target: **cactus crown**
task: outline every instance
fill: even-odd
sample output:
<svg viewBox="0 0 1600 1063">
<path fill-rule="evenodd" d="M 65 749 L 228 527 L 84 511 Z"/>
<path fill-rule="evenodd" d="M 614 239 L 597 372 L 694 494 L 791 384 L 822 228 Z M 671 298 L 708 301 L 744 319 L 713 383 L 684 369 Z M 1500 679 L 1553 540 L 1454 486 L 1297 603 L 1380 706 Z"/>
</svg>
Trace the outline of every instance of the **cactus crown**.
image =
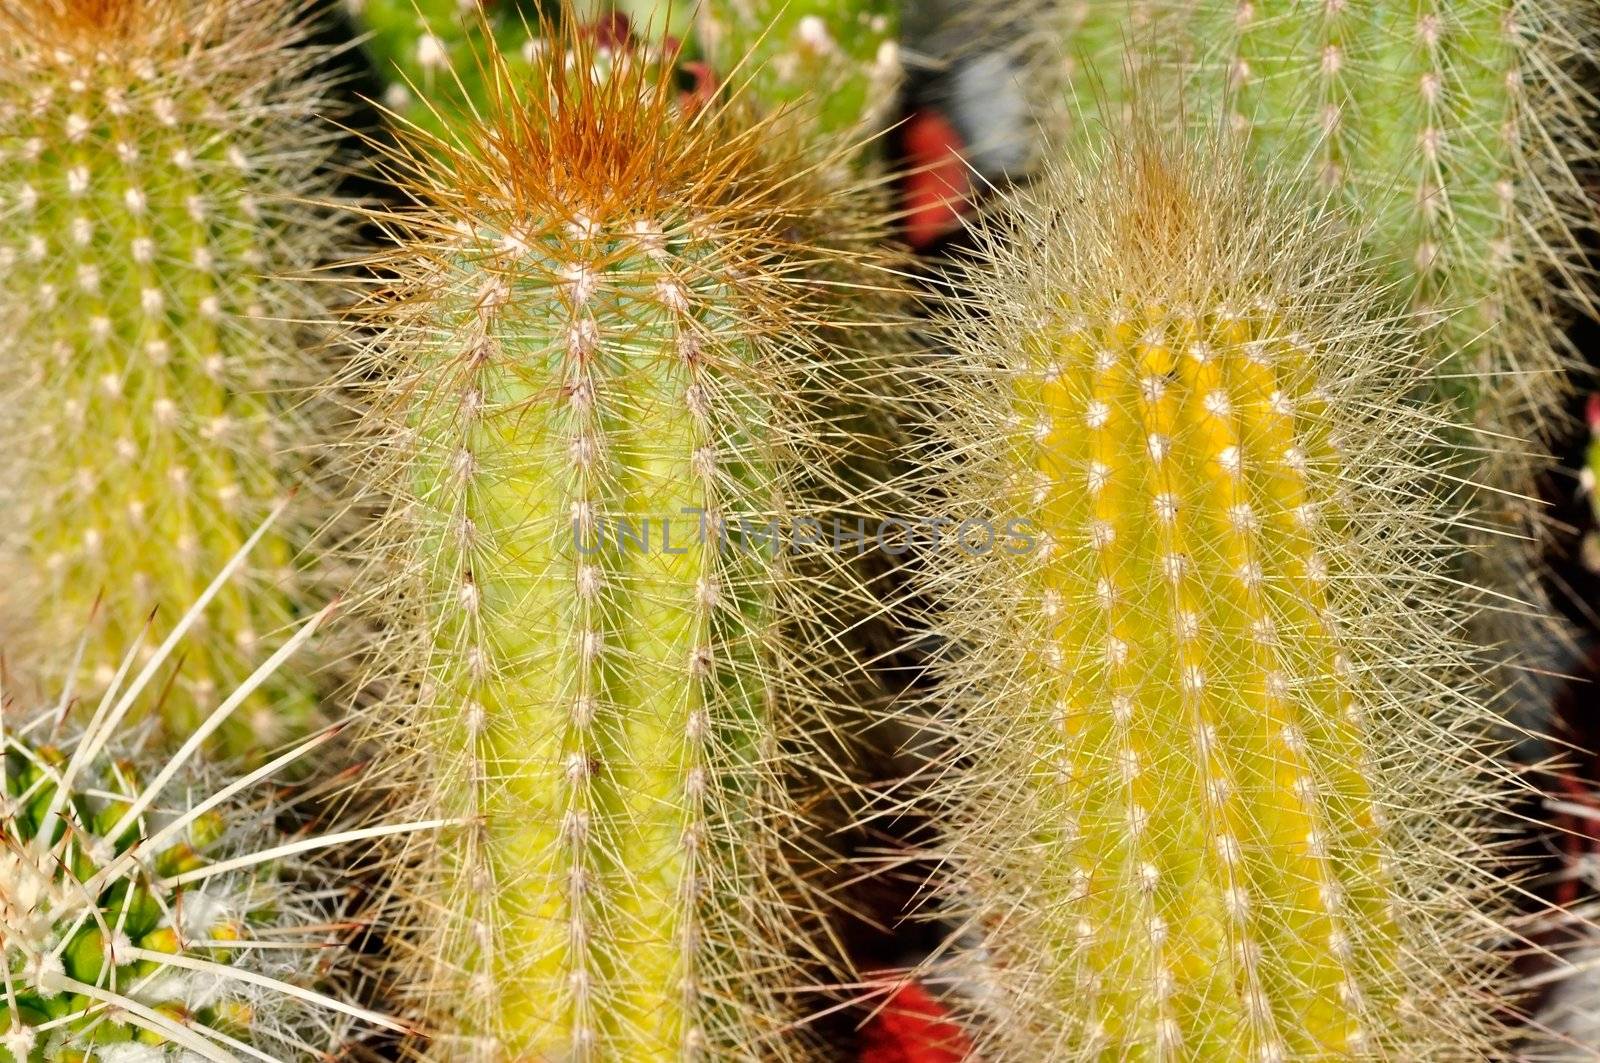
<svg viewBox="0 0 1600 1063">
<path fill-rule="evenodd" d="M 927 510 L 952 520 L 1031 521 L 1033 549 L 944 554 L 927 586 L 951 657 L 943 664 L 958 705 L 935 725 L 951 739 L 930 785 L 947 818 L 948 895 L 993 961 L 970 954 L 995 991 L 972 1005 L 986 1056 L 1004 1060 L 1150 1055 L 1259 1060 L 1485 1051 L 1492 1025 L 1478 1000 L 1493 922 L 1484 819 L 1498 798 L 1485 738 L 1492 716 L 1478 700 L 1461 632 L 1473 605 L 1447 573 L 1456 508 L 1437 412 L 1414 405 L 1418 338 L 1384 312 L 1382 295 L 1332 213 L 1304 210 L 1304 189 L 1275 176 L 1260 180 L 1221 139 L 1190 145 L 1147 124 L 1076 145 L 1000 215 L 967 279 L 976 311 L 950 315 L 943 333 L 970 365 L 936 372 Z"/>
</svg>

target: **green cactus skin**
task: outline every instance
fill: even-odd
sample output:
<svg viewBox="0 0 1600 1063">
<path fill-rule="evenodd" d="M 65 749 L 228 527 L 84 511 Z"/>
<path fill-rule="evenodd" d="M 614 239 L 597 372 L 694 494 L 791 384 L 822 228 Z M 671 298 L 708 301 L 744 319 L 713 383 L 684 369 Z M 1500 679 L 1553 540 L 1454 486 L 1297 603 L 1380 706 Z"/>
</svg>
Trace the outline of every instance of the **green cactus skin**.
<svg viewBox="0 0 1600 1063">
<path fill-rule="evenodd" d="M 292 198 L 324 191 L 316 169 L 329 153 L 329 136 L 312 121 L 322 98 L 294 0 L 21 0 L 0 12 L 0 178 L 5 224 L 0 229 L 0 322 L 8 338 L 0 357 L 0 378 L 19 405 L 0 430 L 8 458 L 0 496 L 8 514 L 0 545 L 14 560 L 0 595 L 24 635 L 13 648 L 28 672 L 55 676 L 98 599 L 104 637 L 90 642 L 79 688 L 92 698 L 154 609 L 179 612 L 271 506 L 300 487 L 293 516 L 282 521 L 239 581 L 219 595 L 159 713 L 180 736 L 195 725 L 215 696 L 247 674 L 254 640 L 285 628 L 301 611 L 306 578 L 295 562 L 302 529 L 324 519 L 296 452 L 314 441 L 314 418 L 299 390 L 316 374 L 305 331 L 292 323 L 324 317 L 322 283 L 279 279 L 321 260 L 333 220 Z M 316 702 L 303 673 L 277 681 L 219 737 L 231 752 L 258 755 L 315 724 Z"/>
<path fill-rule="evenodd" d="M 1298 5 L 1282 0 L 1156 0 L 1132 4 L 1072 5 L 1066 43 L 1075 60 L 1067 79 L 1084 101 L 1099 93 L 1120 106 L 1130 98 L 1120 71 L 1158 56 L 1181 62 L 1191 74 L 1192 102 L 1201 114 L 1226 106 L 1230 123 L 1265 160 L 1291 167 L 1302 163 L 1352 208 L 1354 221 L 1366 229 L 1369 251 L 1387 264 L 1398 291 L 1432 328 L 1434 348 L 1452 361 L 1442 389 L 1471 409 L 1492 450 L 1513 451 L 1498 434 L 1521 440 L 1536 436 L 1559 403 L 1563 364 L 1552 279 L 1573 280 L 1583 258 L 1578 234 L 1594 228 L 1594 206 L 1574 174 L 1596 155 L 1592 99 L 1577 79 L 1600 55 L 1600 20 L 1588 5 L 1567 0 L 1430 0 L 1413 4 L 1357 0 Z"/>
<path fill-rule="evenodd" d="M 952 314 L 943 338 L 968 358 L 934 369 L 928 409 L 937 426 L 923 516 L 1003 530 L 988 550 L 946 548 L 928 562 L 934 625 L 951 647 L 939 724 L 950 750 L 929 770 L 928 801 L 945 811 L 944 890 L 976 941 L 963 960 L 987 990 L 973 995 L 968 1014 L 984 1060 L 1492 1058 L 1487 954 L 1495 920 L 1483 819 L 1499 795 L 1488 779 L 1490 713 L 1474 701 L 1462 633 L 1471 608 L 1449 575 L 1453 502 L 1430 493 L 1449 470 L 1415 465 L 1438 450 L 1438 415 L 1407 400 L 1418 379 L 1420 338 L 1386 316 L 1382 293 L 1335 221 L 1296 185 L 1262 180 L 1217 141 L 1194 147 L 1138 126 L 1133 134 L 1077 146 L 998 220 L 969 275 L 973 313 Z"/>
<path fill-rule="evenodd" d="M 262 536 L 258 530 L 158 647 L 132 646 L 84 729 L 64 729 L 62 716 L 74 693 L 70 688 L 46 711 L 22 713 L 8 700 L 0 708 L 0 1003 L 0 1063 L 181 1063 L 326 1059 L 354 1032 L 404 1027 L 319 987 L 342 963 L 343 873 L 312 854 L 388 835 L 430 829 L 437 824 L 408 824 L 285 836 L 274 826 L 280 803 L 261 797 L 262 783 L 331 740 L 337 729 L 328 729 L 246 775 L 232 777 L 208 768 L 194 758 L 203 742 L 315 633 L 326 612 L 313 616 L 237 688 L 227 691 L 172 757 L 151 756 L 147 741 L 131 741 L 125 723 L 135 703 L 164 693 L 158 673 Z"/>
<path fill-rule="evenodd" d="M 769 520 L 789 529 L 810 511 L 801 482 L 820 484 L 843 441 L 815 409 L 844 399 L 850 374 L 867 372 L 843 325 L 816 339 L 823 309 L 836 326 L 873 301 L 869 242 L 837 193 L 821 190 L 782 119 L 748 120 L 736 102 L 684 103 L 670 75 L 639 61 L 596 66 L 590 38 L 565 30 L 548 54 L 577 57 L 491 99 L 484 125 L 407 147 L 418 207 L 390 219 L 400 248 L 383 266 L 406 280 L 371 306 L 380 337 L 352 376 L 371 407 L 370 480 L 397 498 L 373 558 L 377 605 L 397 639 L 377 652 L 400 688 L 386 745 L 430 814 L 473 823 L 421 857 L 405 920 L 417 929 L 397 981 L 413 986 L 436 1029 L 423 1058 L 494 1063 L 511 1060 L 802 1059 L 811 1051 L 782 998 L 805 980 L 793 950 L 815 948 L 795 926 L 803 901 L 780 889 L 779 851 L 803 835 L 787 778 L 810 738 L 794 725 L 817 683 L 801 669 L 806 619 L 823 626 L 838 601 L 862 597 L 849 572 L 802 571 L 785 538 L 761 543 Z M 833 603 L 800 598 L 810 585 L 841 587 Z"/>
</svg>

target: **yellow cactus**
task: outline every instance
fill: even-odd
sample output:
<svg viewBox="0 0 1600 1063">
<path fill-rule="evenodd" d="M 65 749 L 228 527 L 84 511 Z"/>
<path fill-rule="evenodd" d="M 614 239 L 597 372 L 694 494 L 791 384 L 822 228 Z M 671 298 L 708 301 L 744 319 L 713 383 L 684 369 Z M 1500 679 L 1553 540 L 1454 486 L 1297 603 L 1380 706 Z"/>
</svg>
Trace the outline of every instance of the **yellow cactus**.
<svg viewBox="0 0 1600 1063">
<path fill-rule="evenodd" d="M 1459 636 L 1471 609 L 1446 574 L 1452 517 L 1426 453 L 1442 453 L 1433 412 L 1405 404 L 1421 366 L 1415 335 L 1384 315 L 1382 295 L 1333 221 L 1291 183 L 1258 180 L 1226 148 L 1138 131 L 1078 145 L 1002 215 L 970 272 L 974 312 L 946 321 L 946 337 L 970 361 L 936 369 L 929 408 L 938 430 L 925 513 L 968 529 L 929 563 L 934 624 L 954 649 L 944 665 L 958 708 L 941 719 L 951 762 L 933 773 L 931 801 L 952 811 L 946 824 L 947 896 L 978 930 L 969 960 L 992 985 L 970 1008 L 982 1055 L 991 1060 L 1166 1058 L 1237 1060 L 1416 1058 L 1482 1051 L 1493 1034 L 1479 992 L 1488 913 L 1469 894 L 1492 879 L 1481 867 L 1480 815 L 1494 801 L 1483 735 L 1490 715 L 1474 700 Z"/>
</svg>

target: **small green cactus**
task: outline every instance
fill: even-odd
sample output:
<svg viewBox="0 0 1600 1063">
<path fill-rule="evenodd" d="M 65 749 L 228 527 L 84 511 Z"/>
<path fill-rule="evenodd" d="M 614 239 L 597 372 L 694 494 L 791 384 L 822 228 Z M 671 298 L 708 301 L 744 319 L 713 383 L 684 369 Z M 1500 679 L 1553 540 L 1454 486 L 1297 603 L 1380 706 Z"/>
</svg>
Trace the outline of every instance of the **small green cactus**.
<svg viewBox="0 0 1600 1063">
<path fill-rule="evenodd" d="M 634 34 L 659 43 L 673 40 L 673 61 L 707 63 L 701 78 L 734 77 L 766 110 L 799 105 L 808 117 L 792 127 L 824 145 L 840 131 L 874 132 L 885 119 L 901 72 L 895 39 L 896 5 L 888 0 L 709 0 L 701 4 L 663 0 L 620 0 L 614 3 L 551 3 L 542 13 L 531 3 L 521 12 L 512 4 L 489 9 L 453 0 L 349 0 L 352 9 L 370 35 L 367 47 L 390 86 L 385 104 L 405 120 L 437 133 L 464 104 L 484 105 L 490 100 L 492 71 L 477 59 L 490 40 L 504 57 L 501 66 L 513 77 L 527 77 L 540 67 L 538 55 L 557 21 L 576 22 L 597 45 L 592 55 L 637 45 Z"/>
<path fill-rule="evenodd" d="M 599 65 L 594 39 L 571 27 L 558 31 L 536 76 L 522 83 L 495 76 L 483 123 L 405 145 L 417 207 L 387 219 L 399 246 L 381 268 L 402 280 L 370 306 L 378 336 L 350 378 L 371 407 L 365 478 L 395 498 L 372 559 L 375 607 L 394 636 L 375 650 L 395 686 L 387 745 L 431 815 L 469 822 L 421 858 L 405 921 L 419 929 L 398 981 L 412 987 L 437 1026 L 426 1059 L 800 1059 L 808 1051 L 781 998 L 804 981 L 795 952 L 810 948 L 794 925 L 805 900 L 780 889 L 779 851 L 803 833 L 788 777 L 808 739 L 795 724 L 820 681 L 803 670 L 805 632 L 862 592 L 848 568 L 790 534 L 825 490 L 831 459 L 855 441 L 819 411 L 843 404 L 871 357 L 850 329 L 888 279 L 867 269 L 874 254 L 846 194 L 825 190 L 784 118 L 751 119 L 738 101 L 685 99 L 670 73 L 630 56 Z M 800 597 L 811 584 L 837 592 L 831 601 Z"/>
<path fill-rule="evenodd" d="M 696 7 L 696 38 L 716 73 L 751 82 L 749 90 L 763 107 L 798 106 L 806 112 L 805 128 L 824 138 L 852 130 L 859 136 L 875 131 L 887 118 L 902 72 L 897 40 L 897 5 L 889 0 L 711 0 Z"/>
<path fill-rule="evenodd" d="M 1388 315 L 1380 289 L 1333 218 L 1293 183 L 1258 178 L 1226 145 L 1137 130 L 1079 143 L 997 219 L 970 271 L 971 306 L 944 323 L 944 339 L 966 357 L 930 367 L 929 412 L 936 429 L 921 515 L 961 530 L 927 561 L 931 621 L 950 649 L 937 731 L 949 742 L 928 774 L 928 802 L 945 810 L 941 885 L 974 944 L 961 960 L 987 988 L 965 1003 L 981 1056 L 990 1061 L 1169 1058 L 1226 1060 L 1488 1058 L 1494 1030 L 1484 982 L 1495 914 L 1482 819 L 1497 799 L 1483 737 L 1491 715 L 1476 702 L 1461 634 L 1470 610 L 1449 574 L 1452 503 L 1438 491 L 1450 470 L 1418 465 L 1440 449 L 1437 415 L 1409 401 L 1420 367 L 1417 334 Z"/>
<path fill-rule="evenodd" d="M 0 1063 L 63 1063 L 325 1058 L 357 1030 L 403 1030 L 402 1025 L 319 987 L 338 952 L 344 890 L 308 854 L 427 825 L 284 836 L 276 828 L 277 803 L 259 798 L 261 783 L 334 736 L 325 731 L 247 775 L 223 779 L 194 759 L 199 746 L 314 633 L 323 614 L 313 617 L 239 687 L 226 692 L 176 755 L 153 756 L 123 728 L 134 704 L 163 693 L 157 674 L 243 559 L 241 554 L 205 591 L 158 648 L 130 648 L 83 730 L 62 725 L 70 687 L 49 710 L 23 714 L 9 700 L 0 707 L 0 960 L 5 992 L 0 1002 Z"/>
<path fill-rule="evenodd" d="M 471 58 L 482 50 L 485 36 L 492 37 L 509 70 L 523 75 L 531 68 L 534 51 L 543 45 L 538 33 L 540 19 L 536 4 L 483 4 L 471 0 L 346 0 L 346 5 L 365 34 L 365 47 L 388 89 L 382 102 L 388 109 L 408 121 L 436 130 L 443 116 L 467 104 L 487 103 L 486 70 Z"/>
<path fill-rule="evenodd" d="M 296 501 L 240 579 L 218 595 L 174 689 L 159 702 L 160 713 L 180 736 L 196 725 L 215 696 L 246 675 L 256 639 L 284 629 L 302 612 L 305 577 L 296 567 L 302 531 L 327 517 L 301 468 L 317 430 L 301 389 L 318 375 L 301 322 L 325 317 L 323 290 L 331 285 L 289 278 L 319 263 L 337 226 L 299 198 L 326 191 L 317 169 L 330 153 L 331 134 L 312 119 L 324 100 L 296 0 L 16 0 L 0 12 L 0 181 L 5 222 L 0 232 L 0 324 L 8 338 L 0 355 L 0 380 L 15 405 L 0 428 L 9 470 L 0 483 L 6 517 L 0 547 L 11 561 L 0 597 L 25 634 L 11 650 L 29 670 L 57 671 L 98 598 L 104 636 L 90 639 L 79 688 L 92 697 L 153 609 L 179 612 L 271 507 L 293 494 Z M 231 752 L 258 754 L 314 725 L 316 700 L 303 673 L 277 681 L 220 736 Z"/>
</svg>

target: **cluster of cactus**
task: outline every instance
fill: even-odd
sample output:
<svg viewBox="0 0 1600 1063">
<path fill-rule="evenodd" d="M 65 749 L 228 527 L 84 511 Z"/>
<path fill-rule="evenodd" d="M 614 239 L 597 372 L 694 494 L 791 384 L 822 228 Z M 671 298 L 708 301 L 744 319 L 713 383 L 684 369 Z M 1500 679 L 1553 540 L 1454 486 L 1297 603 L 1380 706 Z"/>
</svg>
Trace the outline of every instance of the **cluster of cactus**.
<svg viewBox="0 0 1600 1063">
<path fill-rule="evenodd" d="M 888 0 L 762 0 L 696 5 L 639 0 L 617 3 L 606 13 L 577 4 L 548 12 L 487 9 L 473 0 L 349 0 L 369 35 L 367 47 L 388 85 L 385 103 L 406 121 L 436 135 L 445 132 L 464 107 L 491 107 L 495 76 L 536 77 L 544 67 L 551 18 L 565 17 L 586 41 L 590 60 L 606 62 L 614 51 L 637 54 L 646 41 L 663 46 L 667 55 L 699 82 L 698 94 L 713 93 L 719 76 L 733 79 L 768 112 L 789 106 L 805 109 L 806 121 L 793 126 L 795 133 L 828 143 L 830 134 L 849 129 L 862 137 L 884 121 L 901 71 L 895 39 L 896 5 Z"/>
<path fill-rule="evenodd" d="M 7 656 L 63 693 L 53 710 L 0 721 L 0 1063 L 328 1058 L 379 1030 L 415 1060 L 828 1060 L 826 1015 L 873 981 L 840 941 L 853 880 L 905 874 L 897 859 L 841 851 L 906 811 L 933 821 L 925 911 L 954 929 L 939 953 L 952 1018 L 983 1059 L 1485 1057 L 1508 1037 L 1503 930 L 1511 889 L 1493 872 L 1497 809 L 1518 783 L 1497 761 L 1490 655 L 1467 637 L 1490 595 L 1467 584 L 1460 556 L 1486 514 L 1484 459 L 1528 450 L 1560 375 L 1550 273 L 1576 292 L 1588 102 L 1572 72 L 1599 20 L 1550 0 L 1284 5 L 1193 0 L 1070 7 L 1072 108 L 1106 117 L 1040 145 L 1041 169 L 975 227 L 976 254 L 939 268 L 942 294 L 915 325 L 874 133 L 890 125 L 902 64 L 889 0 L 540 3 L 349 0 L 390 126 L 365 145 L 402 206 L 341 206 L 334 87 L 307 0 L 12 0 L 0 13 L 0 376 L 18 403 L 0 429 L 13 471 L 0 486 L 0 606 Z M 317 834 L 299 809 L 247 795 L 289 768 L 322 774 L 358 747 L 384 785 L 322 789 L 349 827 Z M 1036 40 L 1061 24 L 1043 3 L 963 13 L 974 40 Z M 287 664 L 323 622 L 307 604 L 349 579 L 348 648 Z M 340 870 L 311 855 L 387 839 L 381 854 Z M 359 956 L 335 950 L 359 901 L 372 932 Z M 883 674 L 905 660 L 931 665 L 901 697 Z M 159 648 L 142 646 L 151 611 L 182 614 Z"/>
<path fill-rule="evenodd" d="M 1079 115 L 1093 116 L 1092 99 L 1124 110 L 1153 70 L 1182 70 L 1194 116 L 1224 124 L 1267 164 L 1305 171 L 1339 198 L 1405 307 L 1414 311 L 1443 370 L 1435 375 L 1435 388 L 1460 402 L 1490 468 L 1482 478 L 1520 490 L 1523 460 L 1559 409 L 1566 357 L 1558 319 L 1562 301 L 1589 302 L 1581 280 L 1584 234 L 1593 230 L 1593 211 L 1581 175 L 1595 157 L 1595 104 L 1586 84 L 1600 38 L 1600 20 L 1584 4 L 1558 0 L 1503 0 L 1397 5 L 1380 0 L 1301 6 L 1269 0 L 1141 0 L 1107 5 L 1068 5 L 1059 24 L 1069 55 L 1064 73 Z"/>
<path fill-rule="evenodd" d="M 154 608 L 180 612 L 270 510 L 292 496 L 294 503 L 237 581 L 219 595 L 161 712 L 180 735 L 198 723 L 215 697 L 248 674 L 256 640 L 282 630 L 303 612 L 308 578 L 297 561 L 301 530 L 327 518 L 306 465 L 318 418 L 302 389 L 319 376 L 313 338 L 301 323 L 326 318 L 324 284 L 294 276 L 322 262 L 338 229 L 332 210 L 306 206 L 306 198 L 327 192 L 331 129 L 310 119 L 327 101 L 295 5 L 275 0 L 27 0 L 0 10 L 0 183 L 5 223 L 0 235 L 0 324 L 7 336 L 0 375 L 15 406 L 0 430 L 9 462 L 0 493 L 8 517 L 0 531 L 0 553 L 15 560 L 0 594 L 10 619 L 12 658 L 60 681 L 78 630 L 95 614 L 101 630 L 82 656 L 80 688 L 92 696 Z M 233 753 L 258 752 L 309 730 L 317 718 L 314 686 L 299 672 L 285 676 L 221 736 Z"/>
</svg>

